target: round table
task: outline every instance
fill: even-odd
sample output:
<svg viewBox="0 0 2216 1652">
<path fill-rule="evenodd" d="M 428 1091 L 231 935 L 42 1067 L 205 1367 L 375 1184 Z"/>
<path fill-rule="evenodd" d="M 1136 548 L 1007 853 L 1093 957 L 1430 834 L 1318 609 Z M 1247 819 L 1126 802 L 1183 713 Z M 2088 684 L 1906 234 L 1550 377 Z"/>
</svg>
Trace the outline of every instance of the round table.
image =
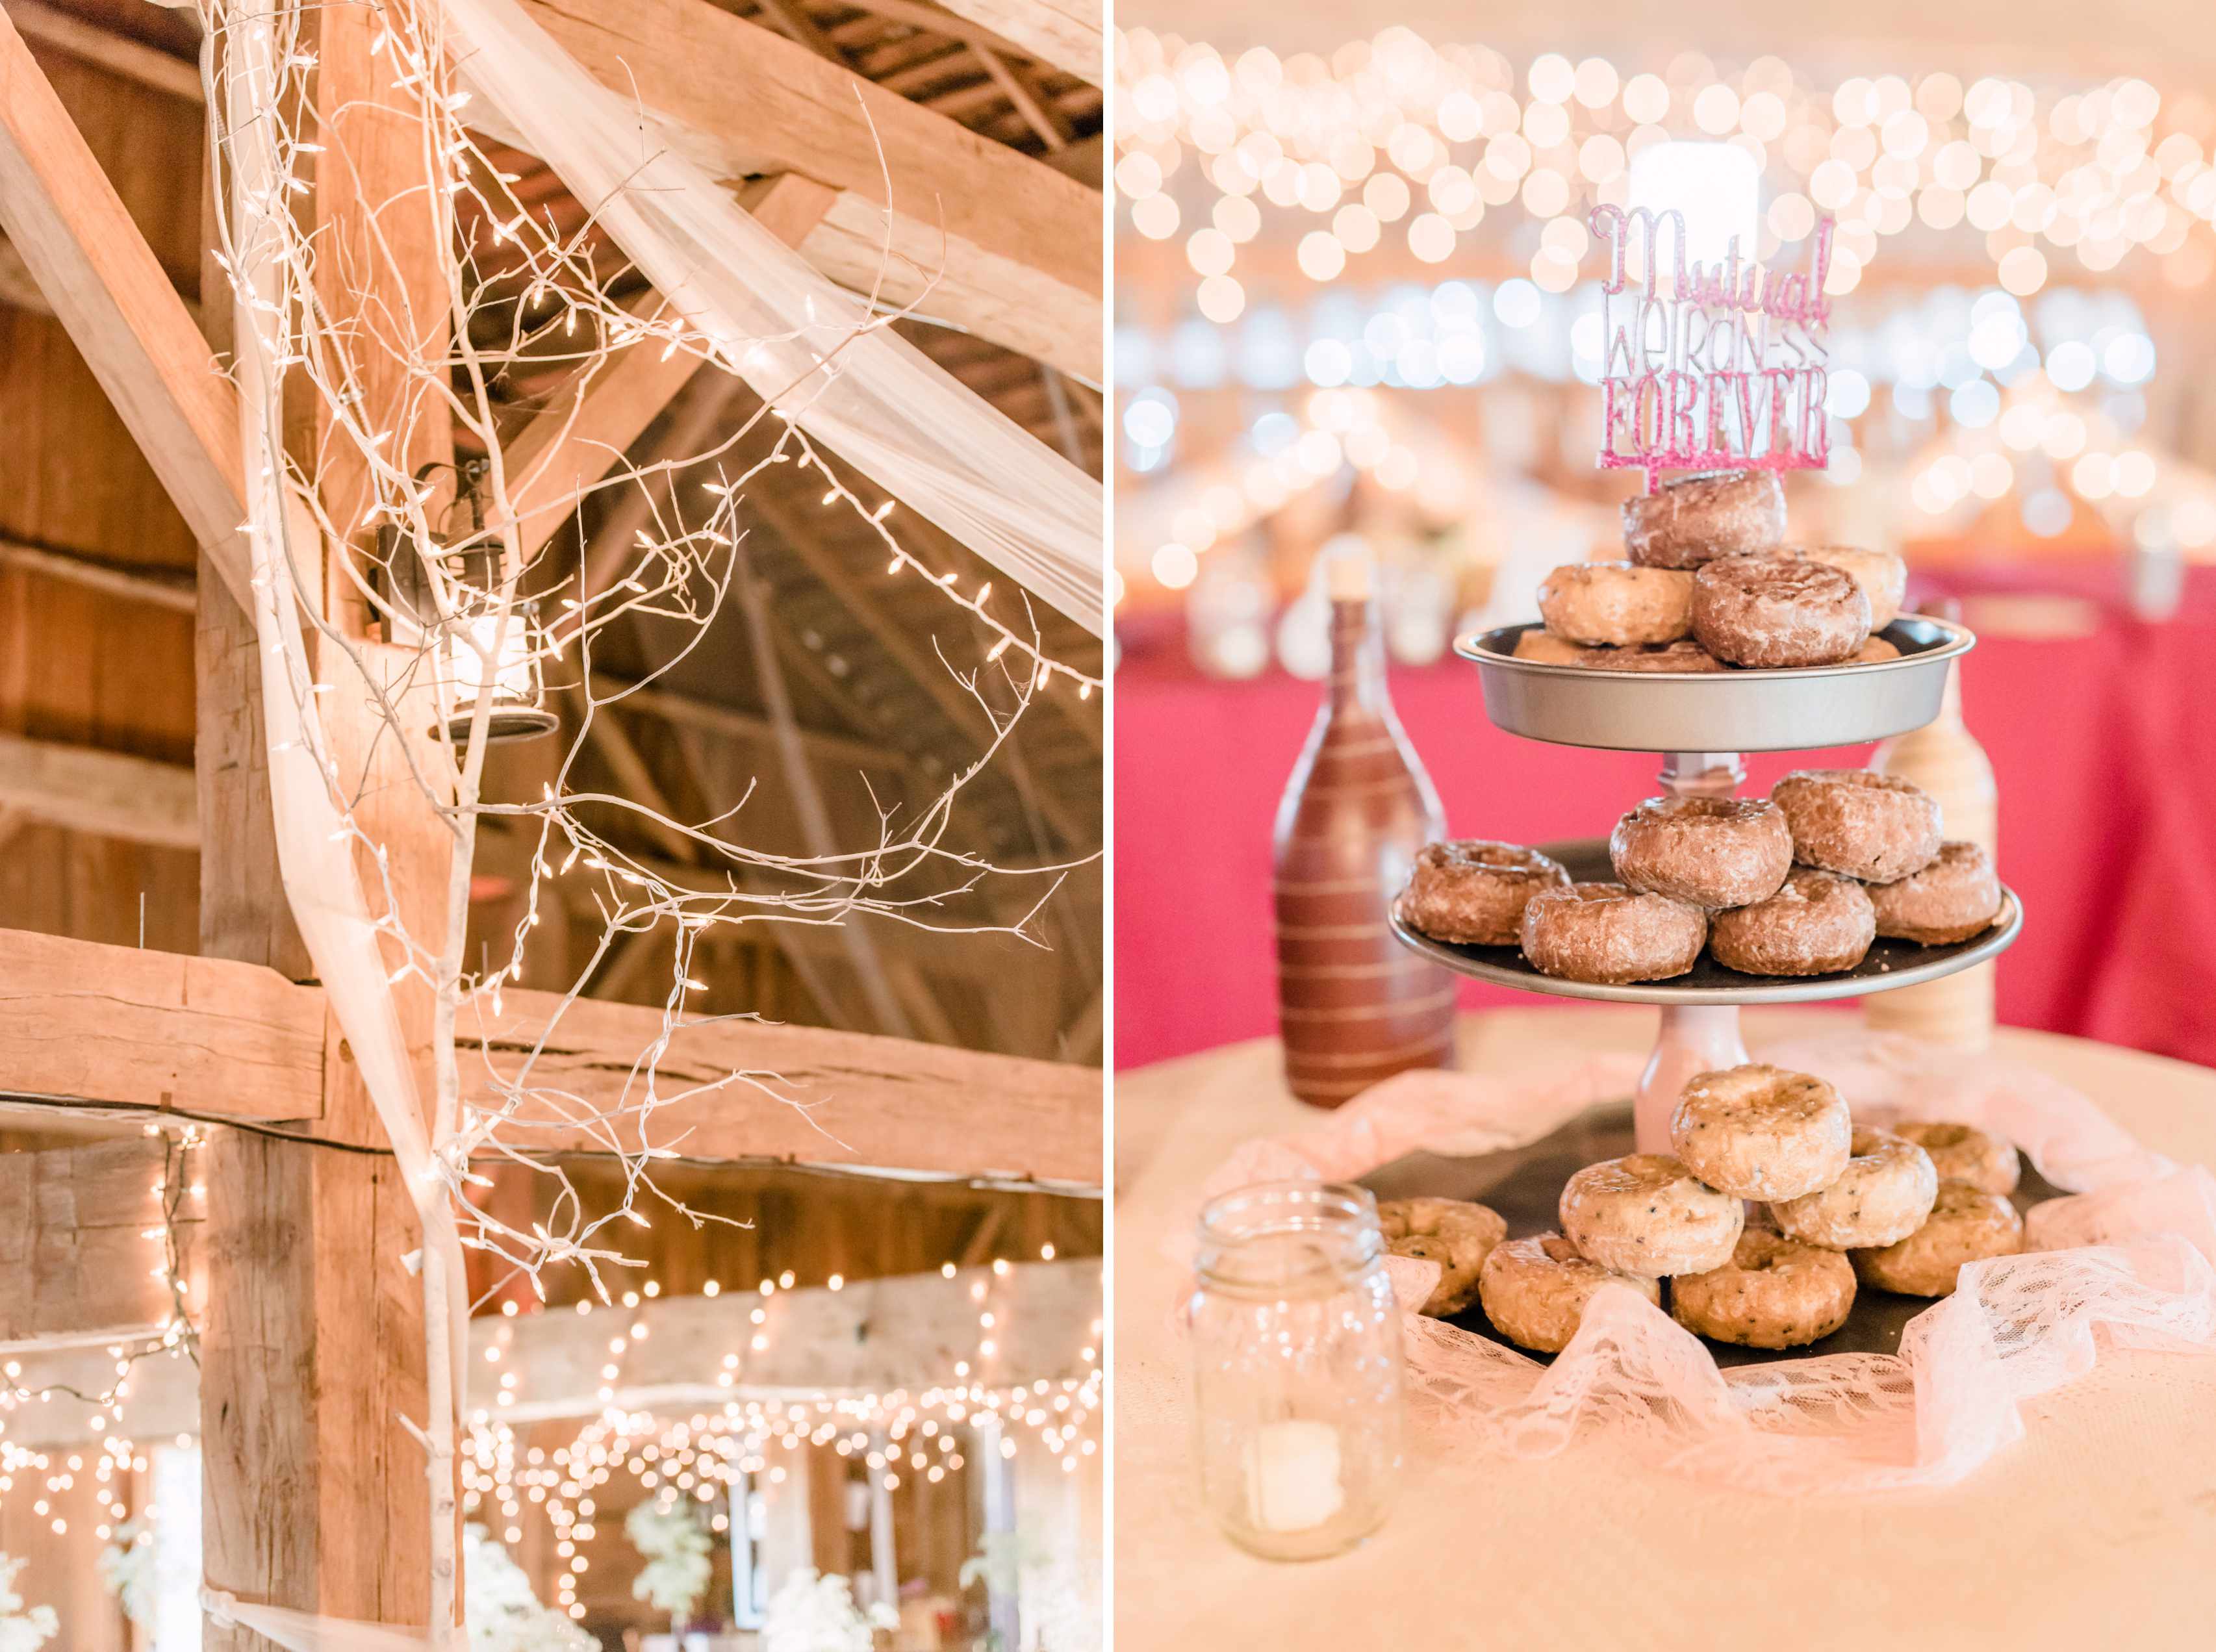
<svg viewBox="0 0 2216 1652">
<path fill-rule="evenodd" d="M 1413 1439 L 1398 1512 L 1378 1535 L 1353 1554 L 1308 1565 L 1273 1565 L 1237 1551 L 1197 1513 L 1185 1426 L 1184 1353 L 1169 1318 L 1185 1280 L 1164 1244 L 1191 1215 L 1200 1183 L 1242 1140 L 1300 1129 L 1316 1119 L 1283 1088 L 1276 1042 L 1258 1039 L 1119 1076 L 1116 1089 L 1116 1603 L 1117 1644 L 1159 1652 L 1233 1649 L 1545 1648 L 1702 1652 L 1764 1643 L 1820 1648 L 2075 1648 L 2125 1643 L 2139 1652 L 2210 1646 L 2216 1599 L 2216 1359 L 2108 1350 L 2095 1374 L 2030 1402 L 2029 1433 L 1952 1489 L 1883 1496 L 1791 1500 L 1719 1491 L 1581 1446 L 1547 1460 L 1484 1459 L 1440 1467 Z M 2079 1088 L 2149 1146 L 2177 1159 L 2216 1166 L 2216 1070 L 2058 1035 L 2001 1029 L 1995 1047 Z M 1646 1051 L 1655 1023 L 1647 1008 L 1501 1010 L 1464 1018 L 1460 1066 L 1498 1074 L 1542 1070 L 1593 1052 Z M 1842 1026 L 1838 1011 L 1748 1011 L 1750 1045 Z"/>
</svg>

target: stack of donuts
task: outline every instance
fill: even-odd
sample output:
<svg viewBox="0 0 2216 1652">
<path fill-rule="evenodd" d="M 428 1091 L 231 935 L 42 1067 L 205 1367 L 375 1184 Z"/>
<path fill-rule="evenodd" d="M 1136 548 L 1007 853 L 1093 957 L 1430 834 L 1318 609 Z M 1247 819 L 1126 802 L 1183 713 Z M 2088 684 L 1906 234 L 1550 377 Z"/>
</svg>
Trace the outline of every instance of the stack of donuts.
<svg viewBox="0 0 2216 1652">
<path fill-rule="evenodd" d="M 2010 1199 L 2020 1174 L 2016 1148 L 1987 1132 L 1956 1123 L 1905 1123 L 1888 1131 L 1855 1126 L 1837 1090 L 1820 1078 L 1757 1063 L 1697 1075 L 1684 1088 L 1671 1119 L 1671 1155 L 1634 1155 L 1588 1166 L 1570 1178 L 1559 1198 L 1560 1231 L 1508 1241 L 1503 1221 L 1486 1206 L 1436 1199 L 1381 1202 L 1379 1215 L 1393 1253 L 1439 1261 L 1442 1277 L 1421 1311 L 1439 1317 L 1465 1311 L 1474 1299 L 1503 1336 L 1535 1352 L 1558 1353 L 1574 1335 L 1587 1299 L 1604 1283 L 1626 1283 L 1659 1305 L 1667 1279 L 1671 1314 L 1688 1329 L 1719 1341 L 1773 1350 L 1808 1345 L 1844 1326 L 1860 1285 L 1899 1294 L 1936 1298 L 1953 1292 L 1962 1265 L 2022 1250 L 2024 1224 Z"/>
<path fill-rule="evenodd" d="M 1539 590 L 1543 630 L 1524 632 L 1515 648 L 1517 657 L 1604 669 L 1683 673 L 1873 663 L 1898 657 L 1898 650 L 1877 634 L 1897 616 L 1905 594 L 1905 566 L 1893 553 L 1836 546 L 1787 546 L 1782 490 L 1774 472 L 1748 471 L 1694 473 L 1623 504 L 1627 561 L 1573 564 L 1554 570 Z"/>
<path fill-rule="evenodd" d="M 1476 840 L 1429 845 L 1420 854 L 1396 909 L 1404 922 L 1435 939 L 1470 945 L 1517 946 L 1534 969 L 1557 978 L 1610 984 L 1664 980 L 1689 972 L 1704 952 L 1731 971 L 1765 977 L 1807 977 L 1856 969 L 1878 936 L 1930 946 L 1958 944 L 1985 932 L 2000 914 L 2002 891 L 1989 854 L 1975 843 L 1942 841 L 1938 804 L 1919 788 L 1898 778 L 1861 770 L 1804 770 L 1785 776 L 1766 798 L 1650 798 L 1619 819 L 1609 841 L 1616 882 L 1573 882 L 1560 863 L 1528 848 Z"/>
</svg>

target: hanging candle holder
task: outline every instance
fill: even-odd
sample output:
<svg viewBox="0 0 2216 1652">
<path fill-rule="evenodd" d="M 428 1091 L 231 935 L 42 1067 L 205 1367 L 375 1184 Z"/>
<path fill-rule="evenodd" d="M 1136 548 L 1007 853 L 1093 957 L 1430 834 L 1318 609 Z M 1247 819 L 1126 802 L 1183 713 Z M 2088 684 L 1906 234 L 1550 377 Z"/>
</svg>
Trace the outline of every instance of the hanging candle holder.
<svg viewBox="0 0 2216 1652">
<path fill-rule="evenodd" d="M 536 738 L 556 730 L 559 719 L 546 707 L 540 661 L 545 639 L 534 601 L 517 597 L 501 607 L 500 547 L 486 539 L 476 486 L 485 467 L 474 462 L 458 470 L 473 521 L 466 534 L 458 539 L 434 534 L 428 552 L 413 544 L 400 525 L 380 526 L 372 577 L 391 638 L 427 643 L 435 650 L 447 737 L 459 746 L 468 743 L 480 703 L 489 697 L 483 737 L 489 743 Z M 443 590 L 424 565 L 427 556 L 436 557 L 447 576 Z M 428 465 L 416 473 L 419 480 L 435 465 Z"/>
</svg>

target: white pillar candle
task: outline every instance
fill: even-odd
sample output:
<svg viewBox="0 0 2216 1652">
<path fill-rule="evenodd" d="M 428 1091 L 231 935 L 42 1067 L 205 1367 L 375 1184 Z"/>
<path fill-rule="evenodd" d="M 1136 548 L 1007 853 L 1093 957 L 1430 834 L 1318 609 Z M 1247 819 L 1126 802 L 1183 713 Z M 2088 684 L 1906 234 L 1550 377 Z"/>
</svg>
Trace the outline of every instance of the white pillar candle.
<svg viewBox="0 0 2216 1652">
<path fill-rule="evenodd" d="M 1320 1421 L 1290 1420 L 1262 1426 L 1250 1441 L 1246 1454 L 1250 1518 L 1259 1529 L 1277 1532 L 1305 1531 L 1321 1526 L 1339 1512 L 1345 1501 L 1340 1477 L 1340 1443 L 1335 1427 Z"/>
</svg>

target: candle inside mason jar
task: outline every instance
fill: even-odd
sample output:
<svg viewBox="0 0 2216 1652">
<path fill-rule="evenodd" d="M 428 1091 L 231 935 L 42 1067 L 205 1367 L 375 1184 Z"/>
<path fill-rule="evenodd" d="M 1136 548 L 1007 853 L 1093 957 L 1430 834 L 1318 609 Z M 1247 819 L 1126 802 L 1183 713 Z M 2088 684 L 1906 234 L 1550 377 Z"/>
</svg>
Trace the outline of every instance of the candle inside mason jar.
<svg viewBox="0 0 2216 1652">
<path fill-rule="evenodd" d="M 1339 1513 L 1345 1500 L 1340 1477 L 1340 1444 L 1338 1431 L 1329 1423 L 1309 1420 L 1290 1420 L 1261 1426 L 1249 1444 L 1246 1454 L 1250 1518 L 1259 1530 L 1295 1532 L 1320 1526 Z"/>
</svg>

